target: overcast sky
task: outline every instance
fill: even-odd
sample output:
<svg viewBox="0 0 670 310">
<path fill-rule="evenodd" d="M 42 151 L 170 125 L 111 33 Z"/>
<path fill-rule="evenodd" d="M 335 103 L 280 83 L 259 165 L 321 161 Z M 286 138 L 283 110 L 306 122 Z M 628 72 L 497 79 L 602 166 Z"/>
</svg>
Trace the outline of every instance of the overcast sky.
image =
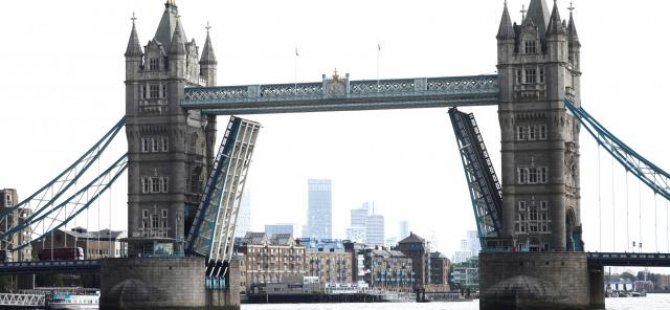
<svg viewBox="0 0 670 310">
<path fill-rule="evenodd" d="M 377 45 L 381 43 L 380 78 L 402 78 L 489 74 L 496 72 L 496 35 L 504 1 L 478 0 L 352 1 L 276 0 L 225 1 L 213 0 L 177 1 L 187 37 L 203 46 L 206 22 L 210 20 L 212 40 L 219 63 L 219 85 L 282 83 L 319 81 L 322 74 L 350 73 L 352 79 L 377 79 Z M 410 229 L 429 239 L 434 238 L 442 251 L 450 253 L 475 225 L 463 171 L 446 109 L 260 115 L 246 116 L 263 124 L 247 187 L 252 193 L 252 221 L 257 230 L 267 223 L 290 222 L 302 225 L 306 219 L 307 178 L 328 178 L 333 180 L 334 237 L 344 237 L 350 210 L 365 201 L 375 201 L 376 211 L 386 216 L 387 236 L 396 236 L 400 219 L 410 220 Z M 27 0 L 6 2 L 0 25 L 5 40 L 0 51 L 2 105 L 0 187 L 17 188 L 23 199 L 67 166 L 124 115 L 124 54 L 131 28 L 130 16 L 135 12 L 139 37 L 143 44 L 152 38 L 164 8 L 162 0 L 68 1 Z M 663 168 L 670 167 L 667 152 L 667 89 L 669 62 L 667 1 L 581 1 L 575 1 L 575 17 L 582 46 L 582 105 L 624 141 Z M 658 200 L 656 217 L 654 197 L 631 180 L 628 200 L 625 195 L 625 173 L 618 166 L 613 173 L 611 160 L 602 152 L 600 161 L 592 138 L 582 131 L 582 218 L 588 250 L 624 250 L 628 241 L 643 239 L 646 250 L 666 251 L 667 202 Z M 499 129 L 495 107 L 461 109 L 475 113 L 498 172 L 500 160 Z M 115 186 L 110 202 L 114 205 L 113 229 L 126 229 L 125 183 Z M 509 0 L 512 19 L 519 22 L 521 5 L 529 1 Z M 561 16 L 567 20 L 569 1 L 560 0 Z M 645 213 L 642 217 L 643 237 L 639 237 L 639 207 L 642 203 Z M 120 155 L 126 147 L 124 138 L 113 150 Z M 625 217 L 627 201 L 630 215 L 627 235 Z M 614 212 L 618 230 L 612 239 Z M 295 47 L 301 52 L 295 67 Z"/>
</svg>

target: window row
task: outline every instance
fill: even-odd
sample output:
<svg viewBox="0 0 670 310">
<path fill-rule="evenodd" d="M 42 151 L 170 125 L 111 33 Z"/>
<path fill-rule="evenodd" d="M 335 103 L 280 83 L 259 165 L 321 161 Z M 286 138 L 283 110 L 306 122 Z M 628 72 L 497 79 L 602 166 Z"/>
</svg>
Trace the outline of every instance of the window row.
<svg viewBox="0 0 670 310">
<path fill-rule="evenodd" d="M 546 201 L 540 201 L 539 205 L 533 200 L 529 206 L 526 201 L 518 201 L 517 216 L 515 222 L 515 231 L 518 233 L 550 233 L 550 224 L 548 202 Z"/>
<path fill-rule="evenodd" d="M 153 177 L 141 177 L 141 183 L 142 193 L 167 193 L 169 189 L 169 177 L 159 177 L 155 176 Z"/>
<path fill-rule="evenodd" d="M 141 139 L 141 152 L 145 153 L 154 152 L 169 152 L 169 141 L 168 137 L 146 137 Z"/>
<path fill-rule="evenodd" d="M 140 90 L 139 88 L 140 94 L 139 93 L 140 99 L 152 99 L 163 98 L 167 97 L 167 84 L 151 84 L 149 85 L 140 85 Z"/>
<path fill-rule="evenodd" d="M 142 212 L 142 218 L 144 219 L 148 219 L 150 215 L 150 213 L 149 209 L 143 209 Z M 164 219 L 168 217 L 168 210 L 166 209 L 161 209 L 160 216 Z M 152 216 L 156 216 L 157 218 L 157 214 L 153 214 Z"/>
<path fill-rule="evenodd" d="M 516 69 L 516 80 L 517 84 L 545 84 L 545 73 L 543 68 L 527 68 L 525 69 Z"/>
<path fill-rule="evenodd" d="M 548 183 L 548 167 L 525 167 L 523 168 L 518 168 L 517 171 L 518 180 L 518 184 L 529 184 Z"/>
<path fill-rule="evenodd" d="M 538 125 L 516 126 L 516 136 L 517 140 L 521 141 L 530 140 L 528 141 L 539 140 L 547 140 L 548 137 L 547 126 L 543 124 L 542 125 Z"/>
</svg>

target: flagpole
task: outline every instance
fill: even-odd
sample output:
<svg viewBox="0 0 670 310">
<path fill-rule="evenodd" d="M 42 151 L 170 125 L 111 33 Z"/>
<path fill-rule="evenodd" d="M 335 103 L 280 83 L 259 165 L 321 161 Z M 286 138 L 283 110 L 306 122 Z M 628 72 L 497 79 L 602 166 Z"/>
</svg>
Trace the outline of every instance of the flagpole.
<svg viewBox="0 0 670 310">
<path fill-rule="evenodd" d="M 294 62 L 294 95 L 298 94 L 297 93 L 297 59 L 299 55 L 298 50 L 296 45 L 295 49 Z"/>
<path fill-rule="evenodd" d="M 381 46 L 379 42 L 378 45 L 377 62 L 377 92 L 380 92 L 380 85 L 379 70 L 380 56 Z"/>
</svg>

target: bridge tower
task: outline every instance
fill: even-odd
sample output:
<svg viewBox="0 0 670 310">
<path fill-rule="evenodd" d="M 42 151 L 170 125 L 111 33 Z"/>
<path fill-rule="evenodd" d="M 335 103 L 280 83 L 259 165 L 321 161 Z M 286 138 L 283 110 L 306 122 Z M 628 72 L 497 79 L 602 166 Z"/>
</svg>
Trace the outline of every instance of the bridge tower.
<svg viewBox="0 0 670 310">
<path fill-rule="evenodd" d="M 505 8 L 497 37 L 498 41 L 498 68 L 500 89 L 499 118 L 502 145 L 503 235 L 515 238 L 518 245 L 531 251 L 570 251 L 583 249 L 580 236 L 579 169 L 579 121 L 569 114 L 563 104 L 565 98 L 579 104 L 580 92 L 579 43 L 572 14 L 568 25 L 561 19 L 556 2 L 550 15 L 544 0 L 533 0 L 521 25 L 513 25 Z"/>
<path fill-rule="evenodd" d="M 503 226 L 501 236 L 513 245 L 509 253 L 482 253 L 481 260 L 480 281 L 482 292 L 481 309 L 515 309 L 519 307 L 531 309 L 590 309 L 604 306 L 604 298 L 600 297 L 602 282 L 602 270 L 588 268 L 581 235 L 579 171 L 579 121 L 567 111 L 564 105 L 565 98 L 580 106 L 580 44 L 571 10 L 569 21 L 562 20 L 555 0 L 551 11 L 544 0 L 532 0 L 520 24 L 512 23 L 506 3 L 504 8 L 497 36 L 498 58 L 498 76 L 500 88 L 499 115 L 502 149 Z"/>
<path fill-rule="evenodd" d="M 167 1 L 164 12 L 153 39 L 142 49 L 139 41 L 134 22 L 126 53 L 126 127 L 129 157 L 128 172 L 128 228 L 129 256 L 140 256 L 144 254 L 169 254 L 179 250 L 192 221 L 213 160 L 216 134 L 216 116 L 201 115 L 198 110 L 184 110 L 178 106 L 186 86 L 212 86 L 216 84 L 217 64 L 208 31 L 204 48 L 199 61 L 199 49 L 194 40 L 188 41 L 179 19 L 178 9 L 174 1 Z"/>
</svg>

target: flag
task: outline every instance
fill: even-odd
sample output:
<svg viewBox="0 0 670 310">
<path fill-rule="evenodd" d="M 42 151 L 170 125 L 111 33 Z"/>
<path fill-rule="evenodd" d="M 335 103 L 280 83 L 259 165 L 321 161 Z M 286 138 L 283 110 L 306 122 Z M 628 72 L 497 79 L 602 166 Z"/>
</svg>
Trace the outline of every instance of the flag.
<svg viewBox="0 0 670 310">
<path fill-rule="evenodd" d="M 379 42 L 378 45 L 378 51 L 381 51 L 381 46 Z"/>
<path fill-rule="evenodd" d="M 300 55 L 299 54 L 297 47 L 295 49 L 295 55 L 296 57 Z"/>
</svg>

